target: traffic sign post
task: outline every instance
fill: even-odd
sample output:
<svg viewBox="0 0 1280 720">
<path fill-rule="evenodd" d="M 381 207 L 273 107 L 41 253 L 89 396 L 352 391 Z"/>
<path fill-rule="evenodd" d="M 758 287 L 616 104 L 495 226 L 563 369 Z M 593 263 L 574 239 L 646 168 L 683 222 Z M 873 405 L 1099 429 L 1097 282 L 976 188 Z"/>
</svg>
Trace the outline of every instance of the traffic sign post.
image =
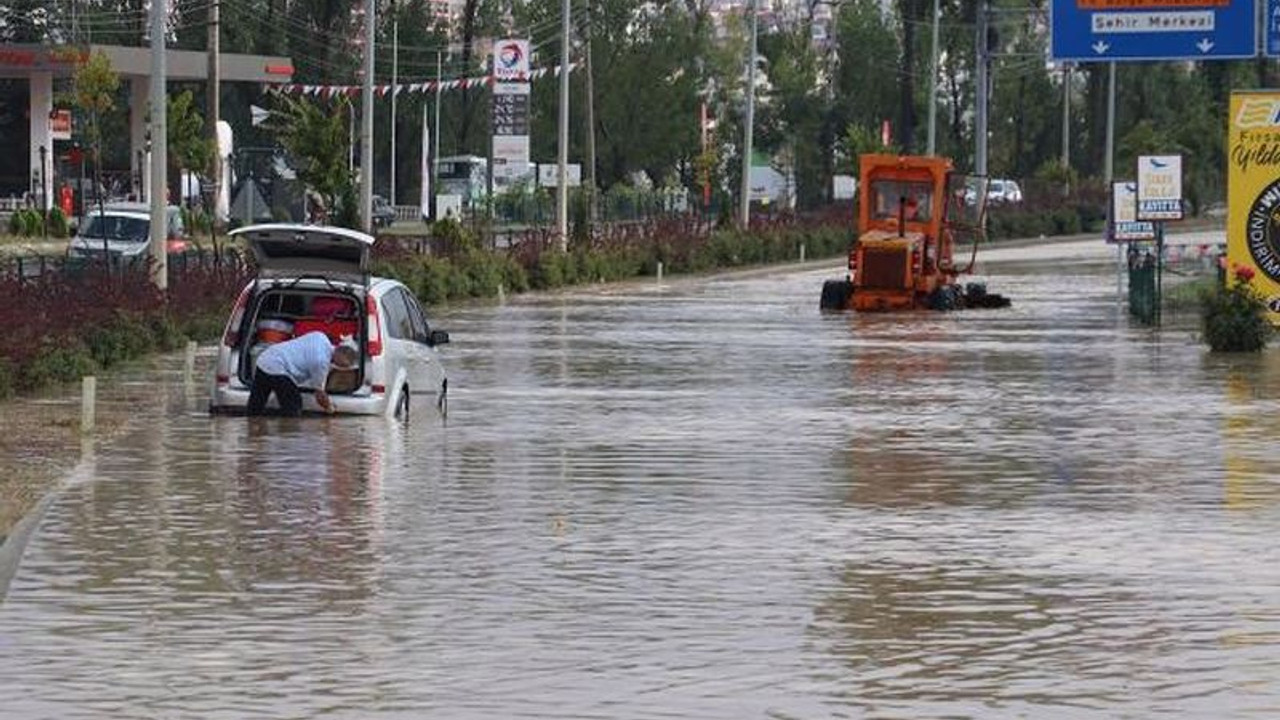
<svg viewBox="0 0 1280 720">
<path fill-rule="evenodd" d="M 1136 220 L 1141 221 L 1153 221 L 1156 245 L 1155 325 L 1159 325 L 1161 317 L 1163 262 L 1164 244 L 1164 225 L 1166 220 L 1181 220 L 1183 216 L 1182 187 L 1182 157 L 1178 155 L 1139 156 L 1138 167 Z"/>
<path fill-rule="evenodd" d="M 1182 0 L 1051 0 L 1051 57 L 1057 61 L 1085 62 L 1235 59 L 1252 58 L 1257 54 L 1256 0 L 1205 0 L 1193 3 Z M 1270 29 L 1275 22 L 1268 13 L 1268 48 L 1274 36 L 1280 48 L 1280 37 Z M 1280 0 L 1267 0 L 1269 7 L 1280 5 Z"/>
</svg>

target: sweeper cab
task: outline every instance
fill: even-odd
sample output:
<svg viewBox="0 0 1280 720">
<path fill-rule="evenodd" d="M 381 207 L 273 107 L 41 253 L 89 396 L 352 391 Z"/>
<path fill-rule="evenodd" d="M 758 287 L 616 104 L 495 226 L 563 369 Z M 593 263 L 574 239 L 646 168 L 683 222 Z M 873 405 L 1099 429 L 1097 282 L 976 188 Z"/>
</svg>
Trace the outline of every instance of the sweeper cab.
<svg viewBox="0 0 1280 720">
<path fill-rule="evenodd" d="M 972 272 L 986 204 L 986 179 L 954 173 L 949 158 L 868 154 L 860 157 L 859 224 L 861 231 L 848 256 L 848 273 L 845 279 L 825 281 L 819 306 L 824 310 L 887 311 L 921 309 L 949 310 L 970 307 L 1003 307 L 1009 305 L 1009 299 L 987 292 L 984 284 L 959 285 L 957 277 Z M 953 257 L 957 243 L 973 246 L 968 261 L 959 266 Z"/>
</svg>

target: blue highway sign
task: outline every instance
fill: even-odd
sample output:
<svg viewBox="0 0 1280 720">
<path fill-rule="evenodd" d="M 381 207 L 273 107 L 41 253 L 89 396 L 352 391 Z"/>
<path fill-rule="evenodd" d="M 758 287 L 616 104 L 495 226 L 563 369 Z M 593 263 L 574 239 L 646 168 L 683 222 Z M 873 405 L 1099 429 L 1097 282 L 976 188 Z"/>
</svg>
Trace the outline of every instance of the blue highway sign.
<svg viewBox="0 0 1280 720">
<path fill-rule="evenodd" d="M 1255 0 L 1051 0 L 1051 56 L 1058 61 L 1085 62 L 1241 59 L 1257 55 Z M 1268 15 L 1268 49 L 1274 41 L 1280 50 L 1280 37 L 1270 30 L 1273 23 Z M 1280 0 L 1267 0 L 1270 8 L 1280 7 Z"/>
</svg>

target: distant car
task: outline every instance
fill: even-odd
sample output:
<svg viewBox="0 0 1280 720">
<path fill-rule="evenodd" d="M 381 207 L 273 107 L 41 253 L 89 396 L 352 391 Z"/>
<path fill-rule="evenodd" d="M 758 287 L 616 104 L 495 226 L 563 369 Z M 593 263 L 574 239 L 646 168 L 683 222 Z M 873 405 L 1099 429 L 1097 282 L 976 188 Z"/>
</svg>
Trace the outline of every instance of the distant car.
<svg viewBox="0 0 1280 720">
<path fill-rule="evenodd" d="M 418 301 L 401 282 L 368 275 L 369 257 L 374 237 L 348 229 L 315 225 L 267 224 L 233 230 L 231 236 L 243 240 L 257 260 L 258 275 L 239 293 L 218 348 L 210 401 L 210 412 L 244 412 L 257 356 L 268 345 L 315 331 L 324 332 L 334 344 L 355 342 L 361 357 L 355 371 L 331 372 L 326 389 L 339 414 L 378 415 L 407 419 L 412 401 L 424 398 L 443 411 L 448 381 L 435 349 L 450 340 L 447 332 L 432 329 Z M 303 411 L 322 411 L 311 392 L 303 390 Z"/>
<path fill-rule="evenodd" d="M 70 257 L 80 259 L 104 259 L 114 264 L 140 261 L 150 255 L 150 210 L 143 202 L 108 203 L 100 209 L 94 208 L 87 211 L 69 245 L 68 252 Z M 168 253 L 182 253 L 187 247 L 186 229 L 179 208 L 169 205 L 167 212 L 166 248 Z"/>
<path fill-rule="evenodd" d="M 1022 202 L 1023 197 L 1021 188 L 1016 181 L 1005 179 L 994 179 L 989 182 L 987 193 L 988 201 L 992 203 L 1018 203 Z"/>
<path fill-rule="evenodd" d="M 394 207 L 388 203 L 386 199 L 378 195 L 374 195 L 372 201 L 372 221 L 375 229 L 388 227 L 394 223 L 396 219 L 396 212 Z"/>
</svg>

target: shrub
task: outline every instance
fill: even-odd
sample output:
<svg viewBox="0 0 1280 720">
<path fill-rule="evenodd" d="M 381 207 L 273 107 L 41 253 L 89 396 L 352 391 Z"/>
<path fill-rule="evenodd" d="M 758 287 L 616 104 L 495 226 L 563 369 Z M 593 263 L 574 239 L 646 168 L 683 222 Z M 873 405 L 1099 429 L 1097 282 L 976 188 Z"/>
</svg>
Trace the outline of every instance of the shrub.
<svg viewBox="0 0 1280 720">
<path fill-rule="evenodd" d="M 10 300 L 0 307 L 0 321 L 7 329 L 9 342 L 0 348 L 0 392 L 33 390 L 49 384 L 76 380 L 83 375 L 158 349 L 168 350 L 180 347 L 188 338 L 201 339 L 216 337 L 225 322 L 229 301 L 242 288 L 247 276 L 243 267 L 196 267 L 188 269 L 171 285 L 166 298 L 156 290 L 143 270 L 105 275 L 88 268 L 78 273 L 49 272 L 35 278 L 0 277 L 0 292 Z"/>
<path fill-rule="evenodd" d="M 447 255 L 454 254 L 466 253 L 479 248 L 479 239 L 460 223 L 452 218 L 445 218 L 434 223 L 431 228 L 431 234 L 434 252 Z"/>
<path fill-rule="evenodd" d="M 95 372 L 97 367 L 88 349 L 80 341 L 64 339 L 61 343 L 54 341 L 48 341 L 40 347 L 25 369 L 22 384 L 31 389 L 59 383 L 70 382 Z"/>
<path fill-rule="evenodd" d="M 8 227 L 10 234 L 25 237 L 33 237 L 42 235 L 44 231 L 44 225 L 42 213 L 30 208 L 20 208 L 11 214 Z"/>
<path fill-rule="evenodd" d="M 1263 297 L 1248 284 L 1254 273 L 1252 267 L 1236 267 L 1223 285 L 1216 285 L 1201 296 L 1203 312 L 1203 323 L 1204 337 L 1213 352 L 1257 352 L 1264 348 L 1272 331 Z"/>
<path fill-rule="evenodd" d="M 6 359 L 0 357 L 0 400 L 9 399 L 15 392 L 16 381 L 11 363 Z"/>
<path fill-rule="evenodd" d="M 66 216 L 60 208 L 54 208 L 50 210 L 49 219 L 49 232 L 50 236 L 60 238 L 67 238 L 70 234 L 70 229 L 68 220 Z"/>
</svg>

